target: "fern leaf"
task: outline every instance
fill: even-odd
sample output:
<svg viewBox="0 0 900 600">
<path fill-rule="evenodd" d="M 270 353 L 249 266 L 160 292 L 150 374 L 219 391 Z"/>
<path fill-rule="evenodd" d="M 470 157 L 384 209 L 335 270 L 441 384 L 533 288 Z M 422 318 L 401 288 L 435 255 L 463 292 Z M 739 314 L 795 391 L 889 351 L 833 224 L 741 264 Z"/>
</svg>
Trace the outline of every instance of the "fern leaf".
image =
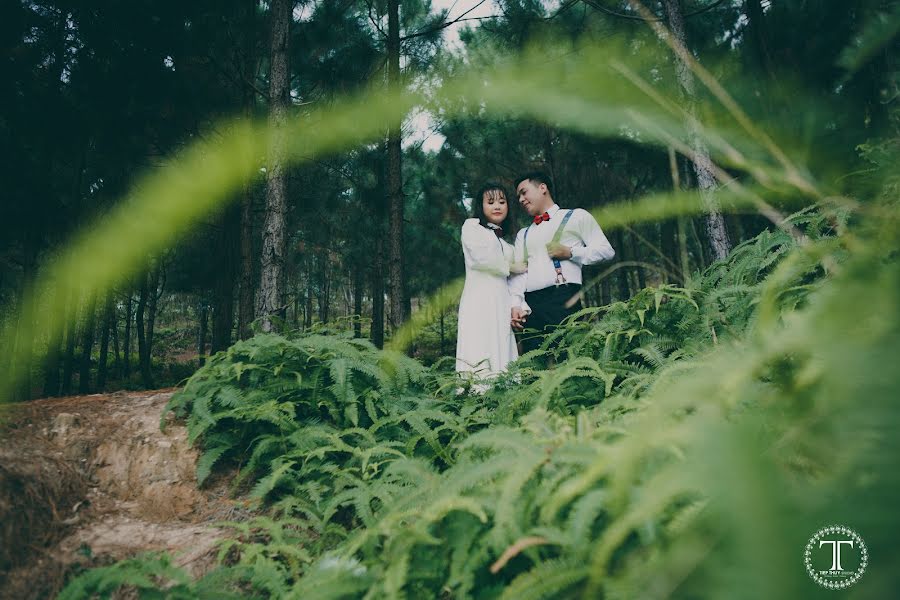
<svg viewBox="0 0 900 600">
<path fill-rule="evenodd" d="M 231 447 L 230 445 L 223 445 L 207 449 L 198 460 L 196 473 L 198 484 L 201 487 L 211 473 L 212 468 L 222 455 L 226 453 Z"/>
<path fill-rule="evenodd" d="M 588 572 L 583 563 L 569 560 L 557 559 L 544 561 L 529 571 L 519 576 L 508 586 L 502 591 L 501 600 L 539 600 L 549 598 L 563 598 L 572 597 L 571 588 L 585 580 Z"/>
</svg>

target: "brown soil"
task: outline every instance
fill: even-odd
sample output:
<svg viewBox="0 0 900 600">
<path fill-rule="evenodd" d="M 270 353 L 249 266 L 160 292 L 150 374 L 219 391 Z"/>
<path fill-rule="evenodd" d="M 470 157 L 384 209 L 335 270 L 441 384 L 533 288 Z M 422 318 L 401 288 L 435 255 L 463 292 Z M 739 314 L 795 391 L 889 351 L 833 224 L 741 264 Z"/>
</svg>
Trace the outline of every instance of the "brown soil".
<svg viewBox="0 0 900 600">
<path fill-rule="evenodd" d="M 146 551 L 168 551 L 179 565 L 198 576 L 212 568 L 222 531 L 213 524 L 226 520 L 242 520 L 252 515 L 245 502 L 229 498 L 226 479 L 198 491 L 195 474 L 197 451 L 189 446 L 185 427 L 169 418 L 164 432 L 160 430 L 160 416 L 174 389 L 145 392 L 119 393 L 40 400 L 7 407 L 0 419 L 0 597 L 21 600 L 54 598 L 69 576 L 85 568 L 107 564 Z"/>
</svg>

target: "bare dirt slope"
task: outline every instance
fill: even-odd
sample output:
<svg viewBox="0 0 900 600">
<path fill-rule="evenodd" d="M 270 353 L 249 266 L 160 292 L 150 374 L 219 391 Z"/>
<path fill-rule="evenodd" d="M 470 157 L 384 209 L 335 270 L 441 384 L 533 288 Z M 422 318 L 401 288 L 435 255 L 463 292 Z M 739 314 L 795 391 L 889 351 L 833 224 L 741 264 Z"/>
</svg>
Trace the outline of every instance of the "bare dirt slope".
<svg viewBox="0 0 900 600">
<path fill-rule="evenodd" d="M 87 567 L 103 565 L 146 551 L 169 551 L 179 564 L 198 576 L 211 567 L 222 532 L 215 524 L 224 520 L 244 520 L 250 513 L 243 502 L 230 499 L 224 482 L 198 491 L 194 474 L 198 452 L 189 446 L 184 426 L 169 419 L 164 431 L 160 431 L 160 416 L 174 389 L 146 392 L 129 392 L 40 400 L 4 408 L 0 423 L 0 597 L 21 600 L 55 597 L 67 578 Z"/>
</svg>

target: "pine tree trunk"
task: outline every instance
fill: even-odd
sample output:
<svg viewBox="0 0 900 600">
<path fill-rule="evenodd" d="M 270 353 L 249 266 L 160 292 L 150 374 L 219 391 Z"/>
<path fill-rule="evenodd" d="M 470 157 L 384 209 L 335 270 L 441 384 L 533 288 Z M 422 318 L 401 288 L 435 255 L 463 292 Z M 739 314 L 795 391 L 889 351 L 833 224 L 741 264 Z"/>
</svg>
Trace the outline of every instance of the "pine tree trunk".
<svg viewBox="0 0 900 600">
<path fill-rule="evenodd" d="M 160 286 L 163 273 L 163 266 L 161 261 L 157 261 L 157 265 L 153 270 L 148 293 L 146 317 L 146 326 L 145 343 L 146 349 L 141 367 L 142 380 L 145 387 L 149 389 L 154 387 L 154 383 L 152 369 L 152 351 L 154 338 L 155 322 L 157 314 L 158 302 L 163 292 L 164 284 Z"/>
<path fill-rule="evenodd" d="M 240 262 L 239 293 L 238 322 L 238 335 L 241 340 L 250 338 L 252 334 L 250 326 L 254 318 L 254 297 L 255 293 L 253 271 L 253 234 L 252 191 L 248 183 L 245 189 L 241 203 Z"/>
<path fill-rule="evenodd" d="M 118 326 L 118 319 L 117 300 L 114 300 L 113 306 L 112 323 L 112 337 L 113 345 L 114 367 L 116 374 L 121 377 L 122 371 L 122 364 L 120 342 Z"/>
<path fill-rule="evenodd" d="M 731 244 L 715 193 L 717 184 L 713 171 L 713 166 L 708 149 L 701 138 L 696 117 L 696 96 L 694 76 L 689 67 L 680 56 L 676 56 L 676 69 L 679 83 L 687 104 L 687 109 L 689 114 L 688 127 L 689 144 L 693 153 L 693 164 L 701 197 L 707 212 L 705 223 L 711 250 L 715 259 L 724 259 L 731 250 Z M 679 0 L 662 0 L 668 16 L 669 26 L 672 34 L 683 47 L 687 47 L 682 8 Z"/>
<path fill-rule="evenodd" d="M 742 215 L 738 214 L 733 214 L 727 219 L 729 230 L 734 232 L 734 238 L 737 244 L 741 243 L 746 239 Z"/>
<path fill-rule="evenodd" d="M 404 201 L 402 187 L 402 169 L 401 124 L 397 123 L 389 129 L 387 144 L 387 173 L 389 220 L 389 250 L 390 314 L 392 330 L 396 331 L 407 317 L 405 297 L 405 282 L 403 246 Z M 388 85 L 391 90 L 400 90 L 400 46 L 399 23 L 399 0 L 388 0 L 388 38 L 387 43 L 388 63 Z"/>
<path fill-rule="evenodd" d="M 199 312 L 199 324 L 197 342 L 198 363 L 201 367 L 205 362 L 205 357 L 207 329 L 209 308 L 205 302 L 202 301 Z"/>
<path fill-rule="evenodd" d="M 699 229 L 697 225 L 697 219 L 689 219 L 689 225 L 696 247 L 697 252 L 696 252 L 701 271 L 705 269 L 710 263 L 707 254 L 707 245 L 704 244 L 699 233 Z"/>
<path fill-rule="evenodd" d="M 80 295 L 78 291 L 70 288 L 67 303 L 66 330 L 66 342 L 65 355 L 63 361 L 63 372 L 62 395 L 70 395 L 72 392 L 72 384 L 74 368 L 74 358 L 77 335 L 77 327 L 79 312 Z"/>
<path fill-rule="evenodd" d="M 378 348 L 382 348 L 384 343 L 384 275 L 384 248 L 385 244 L 383 236 L 377 236 L 376 239 L 375 257 L 371 275 L 372 275 L 372 322 L 370 336 L 372 343 Z"/>
<path fill-rule="evenodd" d="M 679 258 L 679 262 L 682 275 L 682 286 L 688 286 L 691 277 L 686 230 L 686 220 L 682 215 L 675 219 L 674 223 L 676 228 L 675 241 Z M 678 158 L 673 147 L 669 146 L 668 151 L 670 172 L 672 180 L 673 189 L 676 193 L 682 191 L 682 185 L 679 170 Z"/>
<path fill-rule="evenodd" d="M 243 340 L 251 337 L 251 324 L 254 319 L 254 306 L 255 290 L 253 240 L 254 225 L 253 212 L 253 187 L 249 178 L 244 183 L 240 205 L 240 220 L 239 247 L 240 259 L 238 281 L 238 324 L 237 337 Z M 240 29 L 243 34 L 242 44 L 244 57 L 240 68 L 245 82 L 256 81 L 259 59 L 257 55 L 253 23 L 258 2 L 245 0 L 240 6 Z M 253 118 L 257 92 L 251 85 L 245 85 L 242 98 L 244 115 L 248 120 Z"/>
<path fill-rule="evenodd" d="M 128 289 L 127 298 L 125 304 L 125 322 L 123 346 L 123 366 L 122 375 L 124 379 L 130 378 L 131 368 L 132 327 L 134 319 L 132 312 L 133 298 L 133 289 Z"/>
<path fill-rule="evenodd" d="M 20 301 L 16 328 L 15 342 L 13 346 L 13 369 L 12 374 L 18 384 L 13 396 L 14 400 L 28 400 L 31 396 L 31 362 L 33 351 L 33 340 L 32 336 L 34 312 L 28 307 L 24 307 Z"/>
<path fill-rule="evenodd" d="M 79 373 L 79 386 L 78 390 L 80 394 L 86 394 L 90 392 L 91 361 L 91 357 L 94 340 L 96 324 L 96 312 L 97 298 L 95 293 L 91 293 L 88 299 L 85 315 L 84 328 L 82 340 L 82 350 Z"/>
<path fill-rule="evenodd" d="M 617 286 L 618 300 L 623 301 L 627 301 L 630 297 L 630 291 L 628 285 L 628 272 L 627 268 L 618 268 L 615 274 Z M 614 247 L 620 250 L 617 258 L 621 261 L 625 260 L 625 255 L 627 250 L 624 244 L 624 237 L 621 230 L 616 230 L 612 233 L 614 240 Z"/>
<path fill-rule="evenodd" d="M 677 248 L 676 223 L 674 219 L 667 219 L 660 224 L 660 245 L 663 253 L 673 264 L 677 259 L 678 252 Z M 667 277 L 666 282 L 671 283 L 674 281 L 682 282 L 682 278 L 678 277 L 676 273 L 672 273 L 668 263 L 665 263 Z"/>
<path fill-rule="evenodd" d="M 634 271 L 639 291 L 645 289 L 647 286 L 645 269 L 640 266 L 636 266 Z M 631 255 L 633 260 L 638 260 L 640 256 L 638 240 L 636 235 L 632 234 L 628 236 L 631 248 Z"/>
<path fill-rule="evenodd" d="M 319 321 L 324 324 L 328 322 L 330 309 L 330 281 L 327 258 L 323 255 L 319 262 L 321 281 L 319 299 Z"/>
<path fill-rule="evenodd" d="M 23 255 L 22 276 L 16 303 L 18 317 L 16 327 L 15 341 L 13 347 L 9 349 L 13 354 L 13 376 L 19 378 L 17 391 L 14 396 L 20 400 L 30 399 L 32 395 L 32 380 L 31 376 L 34 340 L 33 335 L 37 307 L 32 304 L 26 305 L 28 298 L 32 296 L 32 283 L 36 269 L 38 248 L 30 238 L 26 241 Z"/>
<path fill-rule="evenodd" d="M 44 374 L 43 397 L 49 397 L 57 396 L 60 391 L 61 346 L 63 339 L 63 329 L 61 327 L 54 330 L 48 343 L 48 350 L 44 366 Z M 63 286 L 58 285 L 56 294 L 63 294 Z"/>
<path fill-rule="evenodd" d="M 107 377 L 107 368 L 110 334 L 110 330 L 114 325 L 114 319 L 113 296 L 112 292 L 108 292 L 104 306 L 104 312 L 103 323 L 101 331 L 101 337 L 97 379 L 97 390 L 101 392 L 105 390 Z"/>
<path fill-rule="evenodd" d="M 621 257 L 623 261 L 630 262 L 635 260 L 632 238 L 627 231 L 621 231 L 619 234 L 620 243 L 614 247 L 621 248 Z M 635 270 L 631 265 L 620 269 L 624 276 L 627 292 L 625 298 L 626 300 L 636 294 L 640 289 Z"/>
<path fill-rule="evenodd" d="M 229 207 L 224 215 L 218 239 L 219 255 L 221 259 L 220 268 L 214 288 L 211 341 L 210 353 L 213 354 L 230 346 L 234 317 L 234 293 L 239 249 L 235 241 L 239 238 L 240 220 L 239 206 Z"/>
<path fill-rule="evenodd" d="M 11 374 L 11 370 L 13 355 L 11 348 L 0 348 L 0 377 L 5 377 Z M 12 327 L 13 320 L 9 312 L 7 311 L 0 315 L 0 339 L 10 339 L 14 334 Z M 4 283 L 3 273 L 0 269 L 0 289 L 3 289 Z"/>
<path fill-rule="evenodd" d="M 362 280 L 362 270 L 358 262 L 353 268 L 353 316 L 354 314 L 353 324 L 354 338 L 358 338 L 362 337 L 362 324 L 361 320 L 362 314 L 363 289 Z"/>
<path fill-rule="evenodd" d="M 134 325 L 137 337 L 138 353 L 138 369 L 144 376 L 143 367 L 145 363 L 144 358 L 147 353 L 147 347 L 145 335 L 145 319 L 144 319 L 148 296 L 147 275 L 145 272 L 141 277 L 139 289 L 138 301 L 135 314 L 135 321 Z"/>
<path fill-rule="evenodd" d="M 440 346 L 439 346 L 441 356 L 445 355 L 445 315 L 444 310 L 441 310 L 440 317 Z"/>
<path fill-rule="evenodd" d="M 597 286 L 593 285 L 584 289 L 581 304 L 583 308 L 597 306 L 598 304 L 597 293 L 598 295 Z"/>
<path fill-rule="evenodd" d="M 745 9 L 748 20 L 748 25 L 749 37 L 759 65 L 770 79 L 775 79 L 773 65 L 774 64 L 768 42 L 768 35 L 765 15 L 760 0 L 745 0 Z"/>
<path fill-rule="evenodd" d="M 685 217 L 679 217 L 677 220 L 677 239 L 679 252 L 680 264 L 684 279 L 682 285 L 687 286 L 691 280 L 691 271 L 687 237 L 687 221 Z"/>
<path fill-rule="evenodd" d="M 270 76 L 269 94 L 270 100 L 269 125 L 272 133 L 269 150 L 266 195 L 266 208 L 263 228 L 260 283 L 257 296 L 257 314 L 260 319 L 260 327 L 265 332 L 274 331 L 273 317 L 281 313 L 284 281 L 286 190 L 285 151 L 286 144 L 285 131 L 290 88 L 289 65 L 289 44 L 293 2 L 289 0 L 272 0 L 270 4 L 271 32 Z"/>
<path fill-rule="evenodd" d="M 630 268 L 627 273 L 626 282 L 628 292 L 627 293 L 626 300 L 630 299 L 637 294 L 639 290 L 637 282 L 633 272 Z"/>
<path fill-rule="evenodd" d="M 313 279 L 313 274 L 308 270 L 312 268 L 312 261 L 307 261 L 306 287 L 304 319 L 304 329 L 307 330 L 312 327 L 313 300 L 313 287 L 312 283 Z"/>
<path fill-rule="evenodd" d="M 254 197 L 252 184 L 249 180 L 244 183 L 240 205 L 240 219 L 239 248 L 240 258 L 238 282 L 238 338 L 242 340 L 248 339 L 252 336 L 251 327 L 255 313 L 254 296 L 255 298 L 253 238 L 254 233 L 253 204 Z M 252 105 L 255 92 L 251 90 L 245 94 L 245 117 L 252 118 Z"/>
<path fill-rule="evenodd" d="M 60 334 L 54 334 L 49 343 L 48 351 L 44 368 L 44 374 L 43 397 L 53 397 L 58 395 L 60 390 L 60 372 L 62 336 L 60 330 Z"/>
</svg>

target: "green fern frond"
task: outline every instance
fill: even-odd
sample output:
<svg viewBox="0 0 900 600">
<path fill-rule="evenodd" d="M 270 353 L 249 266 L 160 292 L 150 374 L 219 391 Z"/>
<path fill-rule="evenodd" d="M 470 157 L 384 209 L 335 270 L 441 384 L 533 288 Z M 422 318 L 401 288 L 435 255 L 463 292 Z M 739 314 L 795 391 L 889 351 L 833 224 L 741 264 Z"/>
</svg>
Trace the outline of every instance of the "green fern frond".
<svg viewBox="0 0 900 600">
<path fill-rule="evenodd" d="M 583 563 L 571 560 L 561 559 L 544 561 L 527 572 L 517 577 L 503 591 L 500 600 L 541 600 L 555 598 L 567 598 L 573 596 L 571 589 L 584 581 L 589 572 Z"/>
<path fill-rule="evenodd" d="M 220 446 L 215 446 L 204 451 L 198 460 L 196 470 L 196 474 L 198 486 L 202 486 L 211 473 L 213 467 L 218 460 L 227 452 L 231 449 L 231 445 L 224 445 Z"/>
<path fill-rule="evenodd" d="M 259 480 L 250 493 L 251 497 L 260 499 L 264 499 L 278 486 L 290 478 L 290 474 L 295 464 L 294 461 L 281 461 L 278 458 L 273 464 L 273 470 L 267 475 Z"/>
<path fill-rule="evenodd" d="M 139 592 L 150 593 L 156 592 L 162 587 L 166 587 L 173 596 L 187 597 L 191 589 L 191 580 L 187 573 L 173 565 L 170 556 L 163 554 L 146 554 L 135 558 L 124 560 L 110 566 L 90 570 L 71 581 L 57 598 L 64 600 L 79 600 L 96 596 L 109 597 L 116 591 L 125 586 L 136 588 Z"/>
</svg>

